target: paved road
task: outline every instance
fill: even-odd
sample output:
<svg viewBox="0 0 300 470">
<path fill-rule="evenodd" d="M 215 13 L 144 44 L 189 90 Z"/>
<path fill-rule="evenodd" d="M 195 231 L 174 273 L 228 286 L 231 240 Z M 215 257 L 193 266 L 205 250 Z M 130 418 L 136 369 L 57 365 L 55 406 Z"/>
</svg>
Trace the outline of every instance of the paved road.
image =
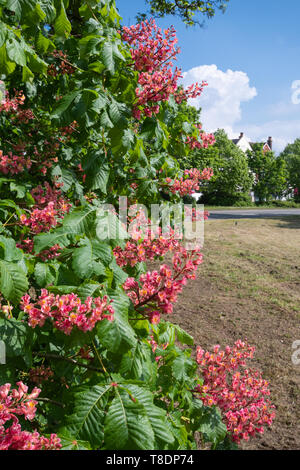
<svg viewBox="0 0 300 470">
<path fill-rule="evenodd" d="M 246 218 L 247 219 L 254 218 L 283 217 L 296 216 L 300 216 L 300 209 L 257 209 L 251 210 L 253 209 L 246 210 L 240 209 L 238 210 L 227 210 L 221 211 L 215 210 L 209 211 L 210 215 L 209 219 L 242 219 Z"/>
</svg>

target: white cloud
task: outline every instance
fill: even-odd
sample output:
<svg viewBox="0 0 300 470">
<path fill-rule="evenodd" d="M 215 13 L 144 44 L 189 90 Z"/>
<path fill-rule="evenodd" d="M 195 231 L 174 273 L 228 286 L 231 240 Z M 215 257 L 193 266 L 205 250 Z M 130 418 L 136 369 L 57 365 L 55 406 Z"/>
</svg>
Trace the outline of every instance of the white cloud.
<svg viewBox="0 0 300 470">
<path fill-rule="evenodd" d="M 287 144 L 293 142 L 296 138 L 300 137 L 300 120 L 298 120 L 300 105 L 295 106 L 291 99 L 286 103 L 282 101 L 274 104 L 268 109 L 269 119 L 264 123 L 255 125 L 251 124 L 247 124 L 247 120 L 243 115 L 243 124 L 238 124 L 242 119 L 241 103 L 251 101 L 257 94 L 256 88 L 250 86 L 250 81 L 248 76 L 245 72 L 239 71 L 228 70 L 224 72 L 215 65 L 202 65 L 204 66 L 195 67 L 183 73 L 182 84 L 186 87 L 196 82 L 201 83 L 203 80 L 208 82 L 208 86 L 204 88 L 203 94 L 198 98 L 190 100 L 190 104 L 198 108 L 202 107 L 201 120 L 206 131 L 213 132 L 219 128 L 224 129 L 230 138 L 237 138 L 242 130 L 249 141 L 254 142 L 259 142 L 266 141 L 269 135 L 273 137 L 273 149 L 277 152 L 281 152 Z M 300 95 L 300 81 L 293 83 L 292 89 Z M 257 122 L 261 122 L 261 115 L 257 115 Z"/>
<path fill-rule="evenodd" d="M 275 120 L 264 123 L 260 125 L 248 125 L 244 126 L 246 134 L 251 136 L 251 141 L 266 141 L 268 136 L 273 136 L 273 149 L 277 152 L 281 152 L 285 147 L 288 143 L 292 143 L 295 139 L 300 137 L 300 120 Z"/>
<path fill-rule="evenodd" d="M 224 72 L 218 69 L 216 65 L 205 65 L 193 68 L 183 74 L 182 84 L 186 87 L 196 82 L 207 81 L 208 85 L 201 96 L 195 99 L 191 100 L 191 104 L 197 108 L 202 107 L 201 119 L 206 130 L 210 131 L 214 131 L 219 128 L 231 128 L 236 123 L 241 120 L 241 103 L 246 102 L 252 99 L 258 94 L 254 87 L 250 87 L 249 78 L 245 72 L 228 70 Z"/>
</svg>

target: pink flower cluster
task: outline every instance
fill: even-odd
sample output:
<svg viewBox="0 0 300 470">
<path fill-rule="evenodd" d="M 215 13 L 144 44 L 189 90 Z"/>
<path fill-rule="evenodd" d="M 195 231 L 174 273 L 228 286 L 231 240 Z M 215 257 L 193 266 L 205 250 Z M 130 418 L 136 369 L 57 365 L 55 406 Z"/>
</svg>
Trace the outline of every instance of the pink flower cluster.
<svg viewBox="0 0 300 470">
<path fill-rule="evenodd" d="M 62 249 L 58 244 L 53 245 L 53 246 L 46 250 L 44 250 L 37 254 L 35 255 L 43 261 L 54 259 L 58 257 L 61 253 Z M 16 243 L 17 248 L 19 248 L 29 253 L 33 253 L 34 247 L 34 241 L 31 239 L 22 239 L 20 243 Z"/>
<path fill-rule="evenodd" d="M 6 95 L 4 100 L 0 103 L 0 112 L 2 111 L 16 113 L 18 110 L 20 105 L 24 105 L 25 97 L 22 90 L 18 92 L 15 92 L 15 94 L 14 98 L 9 98 L 9 94 L 7 90 L 5 94 Z"/>
<path fill-rule="evenodd" d="M 127 242 L 123 250 L 119 245 L 113 251 L 114 255 L 119 266 L 124 266 L 129 265 L 133 267 L 138 263 L 148 260 L 152 260 L 158 257 L 163 256 L 170 251 L 174 251 L 179 245 L 179 241 L 176 237 L 175 233 L 171 228 L 169 234 L 165 235 L 159 235 L 154 237 L 154 233 L 148 228 L 144 238 L 142 238 L 142 234 L 138 233 L 138 238 Z M 161 233 L 161 228 L 158 228 L 159 232 Z"/>
<path fill-rule="evenodd" d="M 31 168 L 32 164 L 31 159 L 28 157 L 23 156 L 25 155 L 13 155 L 13 153 L 8 151 L 8 155 L 3 155 L 3 151 L 1 149 L 0 151 L 0 172 L 6 175 L 9 174 L 14 175 L 20 173 L 24 171 L 24 168 L 29 169 Z"/>
<path fill-rule="evenodd" d="M 163 101 L 168 101 L 169 97 L 177 92 L 178 85 L 178 81 L 181 76 L 181 70 L 176 67 L 173 72 L 173 63 L 180 51 L 176 45 L 178 41 L 176 37 L 176 33 L 173 27 L 162 31 L 155 23 L 154 19 L 127 27 L 123 27 L 122 34 L 122 39 L 127 42 L 131 47 L 130 51 L 134 64 L 135 69 L 140 73 L 138 81 L 139 86 L 136 90 L 137 103 L 133 111 L 134 117 L 139 120 L 142 113 L 150 117 L 154 114 L 158 114 L 159 110 L 159 103 Z M 177 101 L 179 102 L 190 97 L 196 97 L 201 94 L 206 83 L 192 85 L 187 91 L 179 91 L 176 97 Z"/>
<path fill-rule="evenodd" d="M 157 342 L 155 340 L 153 335 L 150 335 L 150 340 L 148 342 L 150 345 L 153 353 L 155 353 L 158 346 Z M 160 346 L 164 350 L 168 347 L 169 343 L 166 343 Z M 159 362 L 162 357 L 163 356 L 156 356 L 155 358 L 156 362 Z"/>
<path fill-rule="evenodd" d="M 269 385 L 267 381 L 263 379 L 260 372 L 250 370 L 246 369 L 246 360 L 253 358 L 255 348 L 248 345 L 248 343 L 238 340 L 232 349 L 228 345 L 224 351 L 221 350 L 219 345 L 215 346 L 213 353 L 204 350 L 200 347 L 197 348 L 197 361 L 204 379 L 203 385 L 199 385 L 196 390 L 201 395 L 201 399 L 206 406 L 216 405 L 220 408 L 228 430 L 231 434 L 234 441 L 239 442 L 243 439 L 248 440 L 257 433 L 264 433 L 264 425 L 271 426 L 273 420 L 275 416 L 274 407 L 266 397 L 270 395 Z"/>
<path fill-rule="evenodd" d="M 208 220 L 209 214 L 209 212 L 207 211 L 202 211 L 201 209 L 191 208 L 191 209 L 187 206 L 185 206 L 185 217 L 193 222 L 198 221 L 204 220 Z"/>
<path fill-rule="evenodd" d="M 35 400 L 39 395 L 41 390 L 35 387 L 32 392 L 28 394 L 28 387 L 21 382 L 17 382 L 18 389 L 11 390 L 11 384 L 8 383 L 0 387 L 0 450 L 59 450 L 61 447 L 60 440 L 56 434 L 51 434 L 49 439 L 39 435 L 36 431 L 32 433 L 27 431 L 22 431 L 19 421 L 17 416 L 23 416 L 27 420 L 33 420 L 36 412 L 36 407 L 37 401 Z M 10 427 L 6 425 L 11 421 Z"/>
<path fill-rule="evenodd" d="M 203 257 L 198 248 L 188 252 L 183 246 L 179 245 L 177 248 L 172 260 L 172 269 L 165 264 L 161 265 L 159 271 L 148 272 L 140 276 L 139 283 L 133 278 L 128 278 L 122 286 L 138 311 L 143 307 L 142 313 L 148 316 L 151 322 L 156 323 L 160 322 L 160 313 L 171 314 L 173 311 L 173 303 L 175 303 L 178 295 L 182 290 L 188 279 L 195 279 L 196 275 L 195 273 L 198 267 L 202 262 Z"/>
<path fill-rule="evenodd" d="M 113 320 L 114 311 L 111 305 L 112 300 L 108 300 L 107 296 L 94 298 L 88 296 L 84 303 L 80 299 L 75 293 L 60 296 L 49 293 L 46 289 L 42 289 L 41 294 L 35 303 L 31 303 L 31 297 L 27 294 L 22 297 L 21 308 L 24 312 L 28 314 L 28 323 L 33 329 L 37 326 L 43 326 L 47 318 L 53 320 L 55 327 L 69 336 L 75 326 L 83 332 L 91 331 L 99 321 L 104 319 Z"/>
<path fill-rule="evenodd" d="M 75 68 L 69 63 L 67 55 L 60 50 L 54 50 L 52 54 L 54 58 L 58 59 L 58 63 L 57 65 L 51 64 L 48 68 L 48 72 L 47 70 L 48 75 L 55 77 L 60 74 L 65 75 L 71 75 L 75 72 Z"/>
<path fill-rule="evenodd" d="M 51 188 L 47 181 L 44 186 L 45 187 L 39 186 L 33 189 L 31 193 L 36 203 L 36 205 L 28 218 L 24 213 L 20 217 L 21 223 L 30 228 L 31 231 L 35 234 L 47 231 L 58 224 L 59 219 L 63 219 L 65 214 L 69 212 L 72 205 L 60 196 L 62 192 Z"/>
<path fill-rule="evenodd" d="M 213 171 L 211 168 L 207 168 L 202 171 L 196 169 L 186 170 L 184 172 L 184 176 L 177 179 L 173 180 L 169 177 L 165 180 L 168 186 L 168 189 L 174 194 L 179 193 L 180 196 L 189 195 L 199 190 L 199 181 L 208 180 L 213 176 Z"/>
<path fill-rule="evenodd" d="M 33 368 L 29 371 L 29 377 L 30 381 L 40 385 L 45 381 L 48 381 L 51 376 L 52 378 L 54 374 L 51 368 L 52 367 L 46 367 L 43 365 Z"/>
<path fill-rule="evenodd" d="M 201 95 L 205 86 L 208 86 L 208 82 L 202 81 L 201 86 L 197 83 L 190 85 L 186 90 L 182 88 L 178 89 L 177 90 L 175 94 L 175 99 L 178 104 L 179 104 L 190 99 L 196 98 Z"/>
<path fill-rule="evenodd" d="M 195 149 L 195 148 L 199 149 L 203 148 L 207 148 L 210 146 L 214 145 L 215 141 L 215 137 L 214 134 L 208 134 L 203 131 L 200 131 L 200 135 L 201 141 L 200 141 L 194 137 L 187 136 L 187 144 L 191 149 Z"/>
</svg>

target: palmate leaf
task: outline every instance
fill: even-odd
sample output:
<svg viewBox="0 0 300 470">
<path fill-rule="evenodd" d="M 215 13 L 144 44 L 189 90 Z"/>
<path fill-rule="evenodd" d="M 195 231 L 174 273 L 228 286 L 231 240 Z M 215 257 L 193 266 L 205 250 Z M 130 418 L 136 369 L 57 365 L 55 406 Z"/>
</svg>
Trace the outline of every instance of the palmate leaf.
<svg viewBox="0 0 300 470">
<path fill-rule="evenodd" d="M 43 233 L 38 235 L 34 237 L 34 249 L 36 254 L 58 243 L 62 248 L 68 246 L 69 242 L 68 236 L 74 232 L 68 232 L 61 227 L 51 233 Z"/>
<path fill-rule="evenodd" d="M 57 272 L 54 266 L 47 263 L 42 263 L 38 262 L 35 266 L 34 275 L 39 287 L 45 287 L 49 285 L 50 284 L 54 284 L 56 280 L 57 276 Z"/>
<path fill-rule="evenodd" d="M 16 65 L 15 63 L 10 61 L 7 55 L 6 48 L 5 44 L 3 44 L 1 48 L 0 46 L 0 70 L 2 74 L 8 75 L 14 72 Z"/>
<path fill-rule="evenodd" d="M 95 207 L 89 206 L 83 207 L 77 207 L 69 214 L 64 218 L 63 228 L 68 234 L 72 233 L 77 235 L 81 234 L 89 236 L 89 235 L 93 235 L 94 231 L 94 225 L 96 213 Z"/>
<path fill-rule="evenodd" d="M 108 41 L 104 43 L 100 56 L 103 63 L 108 70 L 113 74 L 114 74 L 115 70 L 115 66 L 113 54 L 113 47 L 111 42 Z"/>
<path fill-rule="evenodd" d="M 110 351 L 114 353 L 121 353 L 135 346 L 137 341 L 135 333 L 128 321 L 128 310 L 130 302 L 127 296 L 123 293 L 117 293 L 114 291 L 108 291 L 108 297 L 113 300 L 112 305 L 114 312 L 114 319 L 112 322 L 105 320 L 98 323 L 97 330 L 97 335 L 102 345 Z"/>
<path fill-rule="evenodd" d="M 22 250 L 16 247 L 16 243 L 15 242 L 12 238 L 8 238 L 1 235 L 0 236 L 0 258 L 4 259 L 6 261 L 19 261 L 23 259 L 23 255 Z"/>
<path fill-rule="evenodd" d="M 24 51 L 19 42 L 12 37 L 10 37 L 6 43 L 6 49 L 8 57 L 12 62 L 14 62 L 19 65 L 24 66 L 26 65 L 26 55 Z"/>
<path fill-rule="evenodd" d="M 80 440 L 75 438 L 67 429 L 62 429 L 59 434 L 59 438 L 61 439 L 62 450 L 91 450 L 91 446 L 89 442 Z"/>
<path fill-rule="evenodd" d="M 149 391 L 135 385 L 131 385 L 126 386 L 126 390 L 129 390 L 133 397 L 138 400 L 138 402 L 144 406 L 156 439 L 168 443 L 174 443 L 174 437 L 168 428 L 167 423 L 166 412 L 162 409 L 153 404 L 153 394 Z"/>
<path fill-rule="evenodd" d="M 67 17 L 63 0 L 60 0 L 59 5 L 59 12 L 56 18 L 54 25 L 55 32 L 57 36 L 64 37 L 68 37 L 71 31 L 72 27 Z"/>
<path fill-rule="evenodd" d="M 104 154 L 100 151 L 92 150 L 94 151 L 89 152 L 87 156 L 83 159 L 82 166 L 83 170 L 86 175 L 86 182 L 90 190 L 94 190 L 99 189 L 105 194 L 107 194 L 107 185 L 110 171 L 107 159 Z"/>
<path fill-rule="evenodd" d="M 172 364 L 172 370 L 174 378 L 178 381 L 182 382 L 189 381 L 194 371 L 195 371 L 196 365 L 188 355 L 188 354 L 183 353 L 176 357 Z"/>
<path fill-rule="evenodd" d="M 26 323 L 13 319 L 6 319 L 0 319 L 0 339 L 5 343 L 6 355 L 8 358 L 15 357 L 23 357 L 27 354 L 31 347 L 32 340 L 34 333 L 33 329 L 29 327 Z"/>
<path fill-rule="evenodd" d="M 111 389 L 111 385 L 96 385 L 85 389 L 75 394 L 74 409 L 73 414 L 68 418 L 66 427 L 69 433 L 77 439 L 87 441 L 95 448 L 100 446 L 104 437 L 104 422 L 105 414 L 104 412 L 107 399 L 106 394 Z"/>
<path fill-rule="evenodd" d="M 19 303 L 20 299 L 25 293 L 28 289 L 28 281 L 26 275 L 24 271 L 17 263 L 0 260 L 0 291 L 4 298 L 14 303 Z"/>
<path fill-rule="evenodd" d="M 6 3 L 5 7 L 9 10 L 13 12 L 18 20 L 21 18 L 21 15 L 31 10 L 33 10 L 38 2 L 38 0 L 7 0 Z"/>
<path fill-rule="evenodd" d="M 90 277 L 94 274 L 99 275 L 105 275 L 106 273 L 105 267 L 94 252 L 92 242 L 86 237 L 80 241 L 80 247 L 74 249 L 72 257 L 73 259 L 72 266 L 77 275 L 82 279 L 86 279 Z"/>
<path fill-rule="evenodd" d="M 204 438 L 207 442 L 211 442 L 215 445 L 223 441 L 226 436 L 227 432 L 226 425 L 222 422 L 222 418 L 220 412 L 216 407 L 212 407 L 207 409 L 206 413 L 204 413 L 200 424 L 197 430 L 201 432 Z"/>
<path fill-rule="evenodd" d="M 145 450 L 154 448 L 155 442 L 154 433 L 148 416 L 143 404 L 133 400 L 131 396 L 124 390 L 116 389 L 116 395 L 111 404 L 107 412 L 105 420 L 104 439 L 105 447 L 109 449 L 128 449 L 132 450 L 137 449 Z"/>
</svg>

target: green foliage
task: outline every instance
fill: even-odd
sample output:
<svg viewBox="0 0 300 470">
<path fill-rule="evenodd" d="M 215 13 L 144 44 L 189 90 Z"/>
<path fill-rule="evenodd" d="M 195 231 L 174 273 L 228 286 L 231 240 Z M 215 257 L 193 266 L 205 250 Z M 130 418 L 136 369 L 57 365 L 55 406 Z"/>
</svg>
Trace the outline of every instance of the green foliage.
<svg viewBox="0 0 300 470">
<path fill-rule="evenodd" d="M 21 155 L 32 159 L 31 166 L 23 165 L 23 170 L 6 174 L 0 171 L 0 288 L 1 298 L 0 339 L 6 342 L 8 364 L 0 367 L 0 384 L 22 380 L 31 386 L 30 369 L 42 365 L 52 368 L 55 377 L 42 384 L 42 400 L 34 426 L 46 433 L 58 432 L 64 449 L 195 449 L 195 432 L 199 431 L 215 447 L 224 441 L 225 433 L 219 413 L 213 408 L 206 408 L 194 397 L 193 390 L 201 382 L 192 354 L 193 338 L 179 327 L 163 321 L 155 327 L 135 309 L 122 287 L 128 276 L 137 277 L 147 269 L 143 264 L 123 269 L 117 265 L 113 252 L 115 245 L 124 246 L 128 234 L 109 205 L 119 206 L 119 196 L 127 196 L 131 203 L 137 200 L 146 205 L 162 201 L 162 189 L 166 176 L 174 179 L 183 175 L 176 157 L 181 153 L 186 159 L 195 157 L 186 144 L 187 135 L 197 135 L 198 112 L 185 104 L 179 105 L 171 98 L 169 103 L 162 103 L 158 116 L 137 121 L 132 116 L 138 75 L 131 66 L 131 56 L 119 33 L 120 18 L 113 0 L 2 0 L 0 10 L 0 73 L 12 100 L 16 91 L 24 90 L 25 103 L 19 108 L 32 111 L 30 118 L 18 119 L 14 113 L 0 112 L 0 148 L 4 155 Z M 103 320 L 89 333 L 74 329 L 68 336 L 57 329 L 54 321 L 47 320 L 43 327 L 29 328 L 27 313 L 20 309 L 20 299 L 27 292 L 35 302 L 43 287 L 55 295 L 77 294 L 83 302 L 88 298 L 107 295 L 113 302 L 114 321 Z M 69 213 L 49 230 L 35 231 L 19 219 L 30 215 L 35 205 L 32 189 L 54 183 L 60 184 L 61 196 L 72 204 Z M 206 15 L 210 17 L 221 2 L 198 2 Z M 52 258 L 47 251 L 57 244 L 60 248 L 58 255 Z M 158 345 L 155 354 L 150 344 L 153 337 Z M 171 195 L 171 202 L 181 201 L 178 196 Z M 34 242 L 32 251 L 26 244 L 27 240 Z M 104 203 L 108 205 L 107 212 L 99 206 Z M 135 193 L 133 182 L 139 184 Z"/>
<path fill-rule="evenodd" d="M 208 166 L 212 168 L 214 172 L 214 176 L 203 188 L 203 196 L 199 202 L 212 205 L 249 205 L 251 202 L 249 195 L 253 180 L 248 165 L 247 158 L 243 152 L 234 145 L 223 130 L 218 130 L 215 134 L 216 142 L 213 147 L 206 149 L 201 149 L 195 152 L 189 164 L 202 169 Z"/>
<path fill-rule="evenodd" d="M 197 24 L 202 24 L 196 18 L 199 14 L 209 18 L 213 17 L 218 9 L 225 12 L 229 0 L 197 0 L 193 1 L 179 0 L 146 0 L 150 7 L 150 15 L 156 17 L 163 17 L 167 15 L 179 16 L 186 25 L 193 26 Z M 144 14 L 139 14 L 137 19 L 144 19 L 146 15 Z"/>
<path fill-rule="evenodd" d="M 253 147 L 253 152 L 248 151 L 248 157 L 249 167 L 255 176 L 254 191 L 260 202 L 269 201 L 276 196 L 282 196 L 286 189 L 286 182 L 287 178 L 286 163 L 282 157 L 276 157 L 273 152 L 263 152 L 263 145 L 257 144 Z"/>
<path fill-rule="evenodd" d="M 287 174 L 288 190 L 296 190 L 294 197 L 297 202 L 300 202 L 300 190 L 299 192 L 300 184 L 300 140 L 298 137 L 293 144 L 288 144 L 281 154 L 280 157 L 285 161 L 287 169 Z"/>
</svg>

